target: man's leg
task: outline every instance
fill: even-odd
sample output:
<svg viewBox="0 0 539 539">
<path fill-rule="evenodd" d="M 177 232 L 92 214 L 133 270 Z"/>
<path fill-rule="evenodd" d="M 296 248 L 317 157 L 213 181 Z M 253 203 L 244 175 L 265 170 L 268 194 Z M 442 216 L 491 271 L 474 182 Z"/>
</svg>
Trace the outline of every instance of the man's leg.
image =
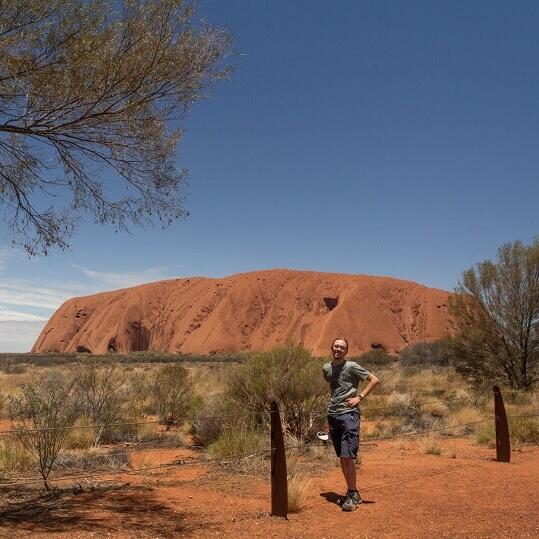
<svg viewBox="0 0 539 539">
<path fill-rule="evenodd" d="M 346 481 L 347 487 L 349 491 L 357 490 L 356 485 L 356 469 L 354 459 L 349 457 L 340 457 L 341 468 Z"/>
</svg>

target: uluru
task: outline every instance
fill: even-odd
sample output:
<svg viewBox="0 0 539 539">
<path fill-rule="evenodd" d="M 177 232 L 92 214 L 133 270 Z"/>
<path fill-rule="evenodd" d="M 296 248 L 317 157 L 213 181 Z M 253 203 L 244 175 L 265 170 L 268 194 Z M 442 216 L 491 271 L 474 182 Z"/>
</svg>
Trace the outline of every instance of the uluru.
<svg viewBox="0 0 539 539">
<path fill-rule="evenodd" d="M 378 347 L 394 354 L 409 344 L 441 338 L 449 333 L 448 292 L 407 281 L 387 277 L 274 269 L 237 274 L 222 278 L 191 277 L 160 281 L 114 291 L 69 299 L 52 316 L 34 344 L 32 352 L 90 352 L 96 354 L 109 352 L 158 351 L 186 354 L 213 354 L 242 351 L 261 351 L 286 342 L 300 344 L 317 356 L 325 356 L 333 339 L 337 336 L 347 337 L 350 347 L 349 354 L 353 356 Z"/>
</svg>

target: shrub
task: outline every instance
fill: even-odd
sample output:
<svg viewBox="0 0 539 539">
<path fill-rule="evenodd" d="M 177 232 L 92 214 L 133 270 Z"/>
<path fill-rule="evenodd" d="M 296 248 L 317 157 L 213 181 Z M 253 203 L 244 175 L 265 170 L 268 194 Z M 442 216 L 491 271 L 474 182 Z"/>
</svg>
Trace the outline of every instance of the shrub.
<svg viewBox="0 0 539 539">
<path fill-rule="evenodd" d="M 414 366 L 421 367 L 431 367 L 435 366 L 444 367 L 452 366 L 454 355 L 454 350 L 450 341 L 446 339 L 435 341 L 417 343 L 406 347 L 399 353 L 399 361 L 405 367 L 410 367 Z"/>
<path fill-rule="evenodd" d="M 0 440 L 0 476 L 8 476 L 16 472 L 23 472 L 35 466 L 35 460 L 27 449 L 21 444 L 19 440 L 11 438 L 8 438 Z"/>
<path fill-rule="evenodd" d="M 216 441 L 210 445 L 208 449 L 210 454 L 216 458 L 232 458 L 259 452 L 269 448 L 270 442 L 269 433 L 262 433 L 257 431 L 231 427 L 223 431 Z"/>
<path fill-rule="evenodd" d="M 207 446 L 217 440 L 224 430 L 231 427 L 242 428 L 248 430 L 252 430 L 256 428 L 257 424 L 256 418 L 247 410 L 239 404 L 222 397 L 214 399 L 197 409 L 192 425 L 192 430 L 196 444 Z"/>
<path fill-rule="evenodd" d="M 312 358 L 311 354 L 304 348 L 292 345 L 274 347 L 271 351 L 253 355 L 243 364 L 229 371 L 225 377 L 225 394 L 232 401 L 257 414 L 260 422 L 267 422 L 267 413 L 270 400 L 276 400 L 279 406 L 284 429 L 299 438 L 314 434 L 319 427 L 318 419 L 324 415 L 328 392 L 328 387 L 322 376 L 322 363 Z"/>
<path fill-rule="evenodd" d="M 188 371 L 182 366 L 178 364 L 170 364 L 160 368 L 155 376 L 151 389 L 152 408 L 161 421 L 167 424 L 169 428 L 172 424 L 180 422 L 186 419 L 187 415 L 192 412 L 195 404 L 195 397 Z"/>
<path fill-rule="evenodd" d="M 82 412 L 92 425 L 104 425 L 124 422 L 133 417 L 133 409 L 129 400 L 130 395 L 127 383 L 127 375 L 120 372 L 116 363 L 104 366 L 95 361 L 90 361 L 76 369 L 76 376 L 75 391 L 81 407 Z M 119 427 L 114 424 L 97 429 L 94 443 L 95 447 L 102 441 L 114 441 Z"/>
<path fill-rule="evenodd" d="M 50 490 L 47 479 L 54 464 L 64 444 L 70 429 L 75 422 L 79 414 L 79 409 L 73 395 L 73 381 L 64 377 L 61 373 L 53 371 L 37 382 L 22 384 L 19 391 L 19 395 L 10 399 L 10 415 L 13 423 L 13 427 L 19 431 L 17 435 L 23 446 L 37 457 L 40 471 L 46 489 Z"/>
<path fill-rule="evenodd" d="M 393 365 L 397 361 L 396 357 L 389 354 L 383 349 L 375 349 L 364 353 L 356 359 L 357 358 L 347 358 L 350 360 L 355 361 L 365 368 L 370 371 L 374 371 L 378 368 L 389 367 L 387 366 Z"/>
<path fill-rule="evenodd" d="M 70 472 L 86 471 L 91 472 L 106 470 L 116 471 L 126 469 L 129 465 L 129 456 L 125 448 L 116 448 L 111 451 L 105 451 L 94 448 L 87 451 L 71 452 L 61 454 L 56 461 L 53 470 L 65 473 Z"/>
</svg>

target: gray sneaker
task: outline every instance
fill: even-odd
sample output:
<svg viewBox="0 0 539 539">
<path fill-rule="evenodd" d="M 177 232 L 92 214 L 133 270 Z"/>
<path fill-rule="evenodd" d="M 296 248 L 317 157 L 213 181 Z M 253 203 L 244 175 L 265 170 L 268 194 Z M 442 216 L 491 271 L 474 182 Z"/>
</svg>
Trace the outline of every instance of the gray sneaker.
<svg viewBox="0 0 539 539">
<path fill-rule="evenodd" d="M 358 505 L 362 503 L 362 499 L 358 491 L 348 492 L 346 499 L 342 503 L 341 507 L 343 511 L 354 511 Z"/>
</svg>

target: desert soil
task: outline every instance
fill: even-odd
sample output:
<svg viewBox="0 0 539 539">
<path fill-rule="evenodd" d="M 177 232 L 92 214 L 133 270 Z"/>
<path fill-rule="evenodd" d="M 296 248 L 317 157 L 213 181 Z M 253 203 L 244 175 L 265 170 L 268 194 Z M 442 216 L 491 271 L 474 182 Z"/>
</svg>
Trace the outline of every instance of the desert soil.
<svg viewBox="0 0 539 539">
<path fill-rule="evenodd" d="M 30 503 L 12 502 L 0 512 L 0 536 L 7 537 L 221 537 L 349 538 L 398 537 L 430 538 L 443 537 L 539 537 L 539 447 L 525 446 L 514 451 L 511 464 L 493 462 L 494 450 L 476 445 L 465 439 L 442 439 L 442 455 L 423 454 L 421 441 L 388 441 L 365 447 L 359 473 L 361 490 L 365 503 L 352 513 L 343 513 L 334 501 L 344 488 L 338 467 L 327 467 L 310 483 L 300 512 L 285 520 L 269 516 L 270 484 L 263 478 L 229 476 L 199 465 L 172 468 L 145 477 L 124 475 L 107 478 L 115 481 L 92 491 L 89 483 L 82 483 L 83 493 L 75 494 L 65 491 L 57 498 L 42 498 L 36 493 Z M 189 459 L 193 454 L 188 450 L 164 449 L 137 453 L 134 465 L 141 466 L 170 462 L 177 458 Z"/>
</svg>

